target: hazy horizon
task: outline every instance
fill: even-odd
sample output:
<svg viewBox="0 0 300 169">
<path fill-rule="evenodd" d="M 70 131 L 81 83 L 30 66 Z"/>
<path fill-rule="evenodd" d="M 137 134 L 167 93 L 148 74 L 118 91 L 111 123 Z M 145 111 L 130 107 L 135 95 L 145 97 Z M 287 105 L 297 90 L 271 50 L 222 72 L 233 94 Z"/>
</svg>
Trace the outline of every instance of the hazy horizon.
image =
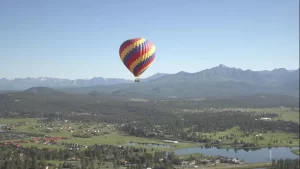
<svg viewBox="0 0 300 169">
<path fill-rule="evenodd" d="M 13 80 L 19 78 L 23 79 L 28 78 L 53 78 L 73 80 L 83 79 L 86 80 L 90 80 L 90 79 L 99 77 L 106 78 L 126 79 L 131 80 L 135 78 L 122 78 L 110 77 L 96 76 L 89 78 L 75 78 L 61 77 L 63 78 L 57 77 L 40 76 L 33 77 L 31 76 L 25 76 L 27 77 L 22 77 L 10 78 L 0 77 L 0 79 L 4 79 Z M 147 78 L 157 74 L 174 74 L 184 71 L 182 72 L 191 73 L 196 73 L 207 69 L 201 69 L 201 70 L 194 72 L 188 72 L 183 70 L 178 72 L 173 73 L 157 72 L 148 76 L 144 76 L 143 78 Z M 232 67 L 227 65 L 221 64 L 217 65 L 213 67 L 219 67 L 217 66 L 223 65 L 229 68 L 243 69 L 241 70 L 245 71 L 249 69 L 245 69 L 237 67 Z M 275 69 L 267 70 L 254 70 L 250 69 L 250 70 L 255 71 L 271 71 L 277 69 L 282 69 L 280 68 L 273 68 Z M 289 71 L 295 71 L 300 68 L 294 69 L 289 69 L 283 68 Z M 211 68 L 213 68 L 212 66 Z M 210 69 L 209 67 L 208 69 Z"/>
<path fill-rule="evenodd" d="M 134 0 L 123 1 L 113 0 L 106 2 L 92 0 L 86 1 L 44 1 L 32 0 L 16 2 L 8 1 L 0 1 L 0 78 L 10 79 L 32 77 L 45 77 L 75 79 L 89 79 L 96 77 L 134 79 L 133 75 L 126 68 L 121 61 L 118 54 L 121 43 L 129 38 L 142 37 L 150 40 L 155 44 L 157 56 L 153 64 L 140 78 L 145 78 L 157 73 L 167 73 L 171 74 L 183 71 L 191 73 L 214 67 L 220 64 L 245 70 L 250 69 L 255 71 L 264 70 L 272 70 L 276 68 L 285 68 L 289 70 L 299 69 L 299 1 L 295 0 L 286 1 L 278 0 L 254 0 L 250 1 L 230 0 L 225 2 L 216 0 L 204 1 L 193 0 L 188 2 L 181 0 L 156 0 L 152 3 Z"/>
</svg>

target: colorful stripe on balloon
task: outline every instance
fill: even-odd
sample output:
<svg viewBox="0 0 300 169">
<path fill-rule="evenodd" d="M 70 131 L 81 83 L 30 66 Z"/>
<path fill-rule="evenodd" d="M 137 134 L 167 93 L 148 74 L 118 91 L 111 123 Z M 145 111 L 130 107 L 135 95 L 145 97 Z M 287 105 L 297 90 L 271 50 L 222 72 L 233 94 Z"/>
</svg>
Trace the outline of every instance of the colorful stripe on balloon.
<svg viewBox="0 0 300 169">
<path fill-rule="evenodd" d="M 141 75 L 151 64 L 154 61 L 155 57 L 155 49 L 156 49 L 153 43 L 143 38 L 134 38 L 136 39 L 131 39 L 124 42 L 120 47 L 119 53 L 121 59 L 124 64 L 130 71 L 132 73 L 137 77 Z"/>
</svg>

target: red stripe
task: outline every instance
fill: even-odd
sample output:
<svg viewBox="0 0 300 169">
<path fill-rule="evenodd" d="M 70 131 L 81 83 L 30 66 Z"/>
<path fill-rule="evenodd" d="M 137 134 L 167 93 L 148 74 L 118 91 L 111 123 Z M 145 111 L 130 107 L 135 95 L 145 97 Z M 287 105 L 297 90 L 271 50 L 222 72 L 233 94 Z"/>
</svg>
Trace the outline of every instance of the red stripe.
<svg viewBox="0 0 300 169">
<path fill-rule="evenodd" d="M 155 57 L 154 55 L 151 59 L 151 60 L 148 61 L 147 64 L 146 64 L 141 67 L 140 68 L 139 70 L 138 68 L 137 74 L 134 76 L 138 75 L 141 70 L 149 65 L 154 61 Z M 145 71 L 145 70 L 144 69 L 144 71 Z"/>
<path fill-rule="evenodd" d="M 136 39 L 131 39 L 127 40 L 121 44 L 119 51 L 119 55 L 121 56 L 121 54 L 123 51 L 125 49 L 133 43 L 139 40 L 140 39 L 142 38 L 134 38 Z"/>
<path fill-rule="evenodd" d="M 125 63 L 128 68 L 130 68 L 130 65 L 137 59 L 145 54 L 151 49 L 153 45 L 152 43 L 148 41 L 148 43 L 145 43 L 145 48 L 144 48 L 140 51 L 138 52 L 129 59 L 127 63 Z"/>
<path fill-rule="evenodd" d="M 120 47 L 119 52 L 120 58 L 121 56 L 122 51 L 126 48 L 131 44 L 131 40 L 126 40 L 128 41 L 123 42 Z"/>
</svg>

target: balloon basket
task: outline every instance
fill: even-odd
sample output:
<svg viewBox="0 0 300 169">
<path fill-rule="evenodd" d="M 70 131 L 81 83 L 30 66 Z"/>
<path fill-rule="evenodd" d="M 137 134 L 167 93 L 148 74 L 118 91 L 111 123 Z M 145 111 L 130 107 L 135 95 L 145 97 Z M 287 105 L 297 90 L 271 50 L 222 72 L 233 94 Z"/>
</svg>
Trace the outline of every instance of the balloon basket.
<svg viewBox="0 0 300 169">
<path fill-rule="evenodd" d="M 137 79 L 135 79 L 135 82 L 139 82 L 140 81 L 137 77 Z"/>
</svg>

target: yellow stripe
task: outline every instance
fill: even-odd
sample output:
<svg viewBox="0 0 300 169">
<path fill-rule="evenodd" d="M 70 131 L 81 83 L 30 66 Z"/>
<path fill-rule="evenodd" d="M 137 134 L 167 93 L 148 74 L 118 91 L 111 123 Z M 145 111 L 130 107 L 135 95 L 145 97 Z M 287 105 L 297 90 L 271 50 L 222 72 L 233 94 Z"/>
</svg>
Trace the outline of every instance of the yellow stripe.
<svg viewBox="0 0 300 169">
<path fill-rule="evenodd" d="M 155 54 L 155 47 L 156 46 L 152 45 L 151 49 L 142 56 L 136 59 L 130 66 L 130 71 L 133 73 L 134 68 L 141 62 L 145 60 L 150 57 L 154 52 Z"/>
<path fill-rule="evenodd" d="M 135 42 L 131 44 L 121 52 L 121 60 L 124 61 L 125 56 L 133 49 L 135 48 L 146 41 L 146 39 L 142 38 L 140 40 L 136 41 Z"/>
<path fill-rule="evenodd" d="M 136 77 L 139 77 L 143 71 L 147 70 L 145 69 L 149 69 L 147 68 L 153 63 L 150 63 L 150 64 L 142 69 L 140 70 L 142 71 L 139 71 Z M 153 61 L 152 60 L 152 62 L 153 62 Z"/>
</svg>

